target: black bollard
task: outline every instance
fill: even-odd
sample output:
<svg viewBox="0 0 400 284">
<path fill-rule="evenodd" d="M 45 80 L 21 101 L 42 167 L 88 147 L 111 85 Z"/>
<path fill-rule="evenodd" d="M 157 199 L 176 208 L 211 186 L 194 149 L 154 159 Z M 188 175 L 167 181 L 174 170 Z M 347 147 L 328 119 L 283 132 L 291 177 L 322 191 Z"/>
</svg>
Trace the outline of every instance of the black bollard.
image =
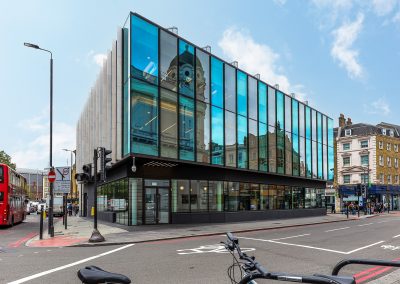
<svg viewBox="0 0 400 284">
<path fill-rule="evenodd" d="M 44 206 L 42 205 L 40 216 L 40 240 L 44 239 L 43 238 L 43 222 L 44 208 L 43 208 Z"/>
<path fill-rule="evenodd" d="M 349 217 L 349 207 L 347 204 L 346 209 L 346 213 L 348 219 Z"/>
</svg>

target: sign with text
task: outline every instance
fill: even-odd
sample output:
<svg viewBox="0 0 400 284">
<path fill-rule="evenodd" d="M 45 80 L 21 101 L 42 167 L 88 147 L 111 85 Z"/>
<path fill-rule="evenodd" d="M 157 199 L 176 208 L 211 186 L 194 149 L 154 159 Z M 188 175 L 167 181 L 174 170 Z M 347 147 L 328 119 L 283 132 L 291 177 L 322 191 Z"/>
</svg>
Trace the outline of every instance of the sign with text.
<svg viewBox="0 0 400 284">
<path fill-rule="evenodd" d="M 56 167 L 56 180 L 54 186 L 54 193 L 70 193 L 71 187 L 71 174 L 70 167 Z"/>
</svg>

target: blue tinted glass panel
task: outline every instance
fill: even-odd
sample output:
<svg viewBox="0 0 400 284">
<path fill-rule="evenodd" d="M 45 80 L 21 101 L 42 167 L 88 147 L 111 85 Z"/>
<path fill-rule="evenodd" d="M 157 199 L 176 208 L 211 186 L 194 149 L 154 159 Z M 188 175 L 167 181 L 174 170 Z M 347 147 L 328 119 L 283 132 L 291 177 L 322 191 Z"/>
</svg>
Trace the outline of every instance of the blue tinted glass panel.
<svg viewBox="0 0 400 284">
<path fill-rule="evenodd" d="M 285 123 L 285 131 L 288 132 L 292 132 L 292 101 L 291 97 L 285 95 L 284 97 L 285 99 L 284 112 L 285 110 L 285 119 L 284 117 Z"/>
<path fill-rule="evenodd" d="M 248 77 L 248 82 L 249 98 L 248 103 L 249 101 L 249 118 L 256 120 L 257 120 L 258 107 L 257 102 L 257 80 L 251 77 Z"/>
<path fill-rule="evenodd" d="M 312 139 L 313 141 L 317 141 L 317 126 L 316 115 L 316 111 L 314 110 L 311 111 L 311 115 L 312 131 L 311 129 Z"/>
<path fill-rule="evenodd" d="M 293 165 L 293 158 L 292 160 L 293 154 L 293 150 L 292 152 L 293 145 L 292 134 L 289 132 L 285 132 L 285 144 L 284 142 L 285 148 L 285 174 L 290 175 L 292 175 Z"/>
<path fill-rule="evenodd" d="M 248 120 L 249 126 L 249 169 L 258 170 L 258 128 L 257 121 L 250 119 Z"/>
<path fill-rule="evenodd" d="M 306 176 L 308 177 L 312 177 L 312 147 L 311 140 L 309 139 L 305 139 L 306 147 Z"/>
<path fill-rule="evenodd" d="M 183 40 L 179 40 L 179 80 L 178 84 L 180 93 L 190 97 L 194 97 L 194 47 Z"/>
<path fill-rule="evenodd" d="M 225 95 L 225 109 L 236 113 L 236 69 L 226 64 L 225 65 L 225 91 L 224 89 Z"/>
<path fill-rule="evenodd" d="M 299 131 L 298 124 L 299 123 L 298 116 L 298 105 L 299 105 L 297 101 L 292 99 L 292 133 L 295 135 L 299 135 Z"/>
<path fill-rule="evenodd" d="M 217 106 L 222 108 L 223 106 L 223 65 L 222 61 L 219 60 L 213 57 L 211 57 L 211 91 L 212 96 L 211 97 L 211 101 L 212 105 Z"/>
<path fill-rule="evenodd" d="M 247 116 L 247 75 L 244 73 L 238 70 L 237 73 L 237 113 L 244 116 Z"/>
<path fill-rule="evenodd" d="M 180 96 L 179 109 L 179 120 L 180 124 L 179 135 L 180 159 L 185 160 L 189 160 L 194 161 L 194 103 L 193 99 L 188 98 L 184 96 Z"/>
<path fill-rule="evenodd" d="M 128 80 L 129 76 L 129 72 L 128 51 L 129 29 L 124 28 L 123 31 L 123 81 L 124 85 L 123 92 L 124 99 L 123 108 L 124 113 L 123 134 L 124 139 L 123 148 L 123 154 L 124 156 L 130 153 L 130 130 L 129 115 L 130 99 L 129 82 Z"/>
<path fill-rule="evenodd" d="M 158 84 L 158 28 L 155 26 L 138 17 L 133 15 L 131 18 L 131 76 L 154 84 Z"/>
<path fill-rule="evenodd" d="M 300 163 L 300 176 L 305 177 L 306 175 L 306 159 L 305 142 L 305 138 L 301 136 L 298 137 L 300 137 L 299 142 Z"/>
<path fill-rule="evenodd" d="M 276 93 L 274 88 L 268 87 L 268 125 L 275 127 L 276 125 L 276 116 L 275 118 L 276 112 Z"/>
<path fill-rule="evenodd" d="M 305 131 L 305 108 L 303 104 L 302 103 L 298 103 L 299 105 L 299 136 L 304 137 L 306 136 Z"/>
<path fill-rule="evenodd" d="M 208 103 L 210 102 L 209 91 L 210 93 L 210 72 L 209 68 L 210 64 L 209 62 L 210 60 L 210 56 L 206 53 L 198 49 L 196 49 L 196 58 L 197 56 L 196 65 L 196 95 L 197 99 Z"/>
<path fill-rule="evenodd" d="M 269 172 L 276 172 L 277 159 L 276 152 L 276 140 L 277 134 L 276 136 L 276 131 L 275 127 L 269 126 L 268 129 L 268 168 Z"/>
<path fill-rule="evenodd" d="M 310 108 L 306 106 L 305 117 L 305 126 L 306 138 L 311 140 L 311 112 Z"/>
<path fill-rule="evenodd" d="M 259 170 L 262 171 L 267 171 L 268 166 L 267 153 L 268 149 L 267 138 L 267 126 L 265 123 L 259 122 Z"/>
<path fill-rule="evenodd" d="M 282 92 L 277 91 L 276 95 L 277 113 L 277 130 L 284 130 L 284 96 Z"/>
<path fill-rule="evenodd" d="M 328 178 L 329 180 L 333 180 L 334 176 L 334 174 L 332 170 L 329 170 L 334 168 L 334 160 L 333 141 L 333 120 L 328 118 L 328 170 L 329 168 L 328 174 Z"/>
<path fill-rule="evenodd" d="M 259 115 L 259 122 L 261 122 L 265 124 L 267 123 L 267 88 L 266 84 L 262 83 L 263 82 L 258 82 L 258 95 Z"/>
<path fill-rule="evenodd" d="M 236 156 L 237 158 L 236 149 L 236 114 L 232 112 L 228 111 L 225 111 L 225 162 L 225 166 L 236 167 Z"/>
<path fill-rule="evenodd" d="M 317 165 L 318 167 L 317 160 L 317 143 L 316 141 L 312 141 L 312 176 L 313 178 L 317 178 Z"/>
<path fill-rule="evenodd" d="M 321 113 L 317 113 L 317 136 L 318 146 L 317 144 L 318 150 L 318 178 L 321 179 L 322 179 L 323 175 L 323 159 L 322 140 L 322 115 Z"/>
<path fill-rule="evenodd" d="M 178 135 L 177 112 L 177 93 L 160 88 L 160 142 L 160 156 L 165 157 L 177 159 L 178 155 L 177 151 L 178 147 L 178 141 L 177 137 Z"/>
<path fill-rule="evenodd" d="M 211 135 L 212 139 L 212 164 L 224 165 L 224 120 L 223 109 L 222 109 L 218 107 L 212 106 L 212 113 L 211 117 L 212 133 Z"/>
<path fill-rule="evenodd" d="M 239 115 L 237 117 L 237 133 L 238 153 L 238 167 L 241 168 L 248 168 L 247 143 L 247 118 Z"/>
<path fill-rule="evenodd" d="M 300 165 L 299 146 L 299 136 L 293 133 L 292 136 L 292 141 L 293 145 L 292 149 L 293 165 L 293 175 L 297 176 L 298 175 L 300 174 Z"/>
<path fill-rule="evenodd" d="M 177 92 L 177 78 L 178 80 L 177 71 L 178 67 L 177 66 L 178 62 L 177 61 L 177 38 L 174 36 L 166 32 L 161 30 L 160 33 L 160 85 L 165 88 Z"/>
<path fill-rule="evenodd" d="M 131 97 L 131 129 L 132 133 L 131 142 L 131 148 L 134 153 L 144 154 L 158 156 L 158 88 L 150 84 L 138 80 L 132 79 L 131 86 L 132 90 Z"/>
<path fill-rule="evenodd" d="M 196 129 L 197 133 L 196 137 L 197 141 L 197 162 L 210 163 L 210 105 L 201 101 L 197 100 L 196 111 L 196 122 L 197 120 Z"/>
</svg>

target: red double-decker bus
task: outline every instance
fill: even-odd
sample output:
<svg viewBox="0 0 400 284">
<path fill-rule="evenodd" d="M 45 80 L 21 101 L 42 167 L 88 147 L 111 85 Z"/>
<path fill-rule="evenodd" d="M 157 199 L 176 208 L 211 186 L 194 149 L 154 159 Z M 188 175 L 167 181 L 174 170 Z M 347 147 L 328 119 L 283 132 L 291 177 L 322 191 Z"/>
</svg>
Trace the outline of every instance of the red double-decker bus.
<svg viewBox="0 0 400 284">
<path fill-rule="evenodd" d="M 0 225 L 11 225 L 11 226 L 24 220 L 26 215 L 25 208 L 25 195 L 27 187 L 27 183 L 25 178 L 9 167 L 8 165 L 0 163 Z"/>
</svg>

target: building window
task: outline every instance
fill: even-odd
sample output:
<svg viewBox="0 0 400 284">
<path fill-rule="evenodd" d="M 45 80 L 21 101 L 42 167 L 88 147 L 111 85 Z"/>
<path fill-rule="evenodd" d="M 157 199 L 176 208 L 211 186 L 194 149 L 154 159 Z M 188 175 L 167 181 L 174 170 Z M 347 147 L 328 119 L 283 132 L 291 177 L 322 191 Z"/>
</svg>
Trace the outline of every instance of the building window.
<svg viewBox="0 0 400 284">
<path fill-rule="evenodd" d="M 384 160 L 382 155 L 380 155 L 379 158 L 379 164 L 380 166 L 384 166 Z"/>
<path fill-rule="evenodd" d="M 197 134 L 196 138 L 197 142 L 197 162 L 209 163 L 210 159 L 210 105 L 201 101 L 197 100 L 196 111 L 196 119 L 197 123 L 196 128 Z"/>
<path fill-rule="evenodd" d="M 343 150 L 346 151 L 346 150 L 350 150 L 350 143 L 343 143 L 342 147 L 343 145 Z"/>
<path fill-rule="evenodd" d="M 242 115 L 238 115 L 237 118 L 237 141 L 238 147 L 237 145 L 238 157 L 238 167 L 241 168 L 248 168 L 247 150 L 248 140 L 248 133 L 247 120 L 246 118 L 241 116 Z"/>
<path fill-rule="evenodd" d="M 351 129 L 346 129 L 345 132 L 345 136 L 351 136 Z"/>
<path fill-rule="evenodd" d="M 398 158 L 394 158 L 394 164 L 395 168 L 398 168 Z"/>
<path fill-rule="evenodd" d="M 389 157 L 387 157 L 387 166 L 391 167 L 391 158 Z"/>
<path fill-rule="evenodd" d="M 198 49 L 196 49 L 196 95 L 197 99 L 208 103 L 210 102 L 210 98 L 209 94 L 210 88 L 210 67 L 209 69 L 210 63 L 210 59 L 209 55 L 205 53 Z"/>
<path fill-rule="evenodd" d="M 237 113 L 243 116 L 247 116 L 247 75 L 241 71 L 237 71 Z"/>
<path fill-rule="evenodd" d="M 394 137 L 394 131 L 392 130 L 391 129 L 389 133 L 391 134 L 388 134 L 392 137 Z"/>
<path fill-rule="evenodd" d="M 350 184 L 351 175 L 343 175 L 343 183 L 346 184 Z"/>
<path fill-rule="evenodd" d="M 380 183 L 384 183 L 384 175 L 382 172 L 379 176 L 379 179 Z"/>
<path fill-rule="evenodd" d="M 225 91 L 224 89 L 225 95 L 225 109 L 230 111 L 232 112 L 236 112 L 236 69 L 226 64 L 225 65 L 225 76 L 224 80 Z"/>
<path fill-rule="evenodd" d="M 177 65 L 177 38 L 167 32 L 161 31 L 160 34 L 160 83 L 162 87 L 169 89 L 173 91 L 177 92 L 177 78 L 178 78 L 177 74 L 178 70 Z"/>
<path fill-rule="evenodd" d="M 368 148 L 368 140 L 365 140 L 360 142 L 360 147 L 363 148 Z"/>
<path fill-rule="evenodd" d="M 382 134 L 385 135 L 386 135 L 386 129 L 382 129 Z"/>
<path fill-rule="evenodd" d="M 397 152 L 398 152 L 398 144 L 394 144 L 394 151 Z"/>
<path fill-rule="evenodd" d="M 394 183 L 397 184 L 399 183 L 399 177 L 400 176 L 396 175 L 394 177 Z"/>
<path fill-rule="evenodd" d="M 179 40 L 179 80 L 178 84 L 180 93 L 193 98 L 194 96 L 194 76 L 195 78 L 194 69 L 194 47 L 183 40 Z"/>
<path fill-rule="evenodd" d="M 383 149 L 383 141 L 379 141 L 378 145 L 379 143 L 379 149 Z"/>
<path fill-rule="evenodd" d="M 391 175 L 387 175 L 387 180 L 388 184 L 391 184 L 392 182 Z"/>
<path fill-rule="evenodd" d="M 223 62 L 213 57 L 211 57 L 211 101 L 212 105 L 222 108 L 224 99 L 223 98 L 223 83 L 224 85 L 223 78 L 223 71 L 224 67 Z"/>
<path fill-rule="evenodd" d="M 180 159 L 185 160 L 189 160 L 194 161 L 194 100 L 184 96 L 180 96 L 179 109 L 179 121 L 180 125 L 179 134 L 180 156 Z"/>
<path fill-rule="evenodd" d="M 391 151 L 391 143 L 387 143 L 387 151 Z"/>
<path fill-rule="evenodd" d="M 235 167 L 236 167 L 236 114 L 229 111 L 225 111 L 225 151 L 227 160 L 226 161 L 226 166 Z"/>
<path fill-rule="evenodd" d="M 366 184 L 369 182 L 369 178 L 368 174 L 362 174 L 360 175 L 361 179 L 361 183 Z"/>
<path fill-rule="evenodd" d="M 161 156 L 166 157 L 173 158 L 177 159 L 177 147 L 178 141 L 177 136 L 178 136 L 177 113 L 177 94 L 174 92 L 168 91 L 164 89 L 161 89 L 161 105 L 160 116 L 161 116 L 160 123 L 160 130 Z"/>
<path fill-rule="evenodd" d="M 211 120 L 212 154 L 212 164 L 224 165 L 224 119 L 223 110 L 218 107 L 212 106 L 211 111 Z"/>
<path fill-rule="evenodd" d="M 350 166 L 350 157 L 344 157 L 343 160 L 343 166 Z"/>
<path fill-rule="evenodd" d="M 368 155 L 364 155 L 362 156 L 361 157 L 361 165 L 368 165 L 369 163 L 369 157 Z"/>
</svg>

